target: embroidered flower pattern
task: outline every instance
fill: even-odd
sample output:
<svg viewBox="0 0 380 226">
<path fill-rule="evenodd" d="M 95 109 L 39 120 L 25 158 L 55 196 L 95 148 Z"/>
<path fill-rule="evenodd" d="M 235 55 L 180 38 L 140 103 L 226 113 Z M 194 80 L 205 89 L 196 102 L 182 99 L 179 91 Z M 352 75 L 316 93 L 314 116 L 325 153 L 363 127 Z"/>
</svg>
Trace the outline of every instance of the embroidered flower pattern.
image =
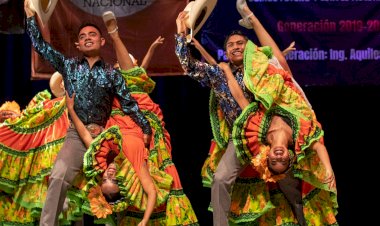
<svg viewBox="0 0 380 226">
<path fill-rule="evenodd" d="M 106 201 L 99 186 L 96 186 L 91 188 L 89 194 L 88 193 L 88 198 L 90 203 L 91 211 L 97 218 L 105 218 L 108 216 L 106 215 L 112 214 L 112 208 L 110 204 Z"/>
</svg>

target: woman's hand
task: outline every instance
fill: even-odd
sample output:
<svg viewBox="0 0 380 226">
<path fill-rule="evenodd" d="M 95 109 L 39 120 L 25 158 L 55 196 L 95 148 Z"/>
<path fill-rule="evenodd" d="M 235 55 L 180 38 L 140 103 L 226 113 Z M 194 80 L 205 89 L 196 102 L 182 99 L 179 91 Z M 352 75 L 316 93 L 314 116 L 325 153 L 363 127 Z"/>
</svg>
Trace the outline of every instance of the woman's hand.
<svg viewBox="0 0 380 226">
<path fill-rule="evenodd" d="M 295 42 L 294 41 L 291 43 L 290 44 L 287 48 L 282 51 L 282 53 L 285 57 L 289 52 L 296 50 L 295 46 Z"/>
<path fill-rule="evenodd" d="M 152 137 L 152 135 L 150 134 L 144 134 L 143 137 L 143 139 L 145 146 L 148 150 L 150 149 L 150 145 Z"/>
<path fill-rule="evenodd" d="M 66 92 L 66 105 L 69 111 L 75 110 L 74 109 L 74 104 L 75 94 L 76 96 L 75 91 L 72 95 L 72 96 L 71 98 L 66 90 L 65 94 Z"/>
<path fill-rule="evenodd" d="M 155 48 L 159 45 L 163 44 L 163 42 L 165 38 L 164 38 L 160 36 L 151 44 L 151 46 L 150 47 L 154 49 Z"/>
<path fill-rule="evenodd" d="M 336 182 L 334 172 L 331 170 L 327 170 L 326 172 L 326 176 L 324 180 L 323 179 L 323 183 L 328 184 L 329 189 L 335 189 L 336 185 Z"/>
<path fill-rule="evenodd" d="M 147 221 L 143 219 L 138 225 L 139 226 L 146 226 L 147 225 Z"/>
</svg>

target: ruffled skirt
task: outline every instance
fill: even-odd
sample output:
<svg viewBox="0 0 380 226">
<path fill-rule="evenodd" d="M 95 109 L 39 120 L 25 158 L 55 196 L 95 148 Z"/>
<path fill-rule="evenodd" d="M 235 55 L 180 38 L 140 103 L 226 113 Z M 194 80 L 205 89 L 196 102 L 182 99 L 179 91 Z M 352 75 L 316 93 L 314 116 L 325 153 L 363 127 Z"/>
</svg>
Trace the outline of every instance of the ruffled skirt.
<svg viewBox="0 0 380 226">
<path fill-rule="evenodd" d="M 152 139 L 149 150 L 148 161 L 149 168 L 154 168 L 168 175 L 172 178 L 172 182 L 166 202 L 156 208 L 153 213 L 149 223 L 152 225 L 198 225 L 198 221 L 189 199 L 184 192 L 180 180 L 177 170 L 172 160 L 170 136 L 168 132 L 165 128 L 165 124 L 163 120 L 163 115 L 159 106 L 152 101 L 148 94 L 140 92 L 136 93 L 132 93 L 132 95 L 137 102 L 140 108 L 149 122 L 152 128 Z M 125 223 L 125 225 L 136 225 L 141 221 L 144 213 L 141 209 L 129 208 L 121 215 L 121 221 Z M 119 102 L 114 102 L 114 110 L 112 114 L 113 119 L 121 119 L 125 117 L 119 109 Z"/>
<path fill-rule="evenodd" d="M 0 125 L 0 216 L 0 224 L 14 225 L 27 224 L 33 224 L 39 220 L 40 215 L 45 199 L 49 174 L 58 153 L 63 143 L 69 123 L 64 98 L 51 99 L 51 94 L 46 90 L 37 94 L 23 111 L 21 116 L 13 120 L 7 120 Z"/>
</svg>

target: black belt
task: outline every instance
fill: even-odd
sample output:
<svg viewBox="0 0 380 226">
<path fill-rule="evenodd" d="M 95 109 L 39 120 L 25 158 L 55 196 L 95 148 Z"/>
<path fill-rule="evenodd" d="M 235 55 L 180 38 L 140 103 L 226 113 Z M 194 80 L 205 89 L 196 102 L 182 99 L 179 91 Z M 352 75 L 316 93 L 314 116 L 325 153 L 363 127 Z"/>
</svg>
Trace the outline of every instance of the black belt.
<svg viewBox="0 0 380 226">
<path fill-rule="evenodd" d="M 94 123 L 90 123 L 90 124 L 85 125 L 86 128 L 90 133 L 93 138 L 97 137 L 104 129 L 105 128 L 99 125 Z M 70 123 L 70 128 L 75 128 L 75 125 L 72 123 Z"/>
</svg>

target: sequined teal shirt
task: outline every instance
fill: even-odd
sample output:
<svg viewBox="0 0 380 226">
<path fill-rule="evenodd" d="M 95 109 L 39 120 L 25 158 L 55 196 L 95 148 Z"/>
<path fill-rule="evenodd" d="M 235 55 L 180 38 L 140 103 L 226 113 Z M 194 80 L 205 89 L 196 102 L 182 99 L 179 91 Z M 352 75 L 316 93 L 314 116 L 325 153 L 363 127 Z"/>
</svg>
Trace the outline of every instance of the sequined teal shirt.
<svg viewBox="0 0 380 226">
<path fill-rule="evenodd" d="M 229 127 L 232 131 L 233 124 L 237 117 L 241 114 L 242 110 L 236 101 L 233 97 L 228 85 L 226 77 L 222 69 L 217 65 L 211 65 L 207 63 L 198 60 L 192 57 L 189 49 L 187 45 L 185 37 L 176 34 L 175 37 L 176 43 L 176 47 L 175 52 L 180 62 L 182 67 L 189 77 L 196 80 L 201 83 L 202 86 L 206 86 L 210 87 L 215 94 L 217 100 L 222 110 Z M 235 68 L 231 65 L 232 72 L 234 75 L 245 96 L 249 102 L 255 101 L 253 94 L 249 92 L 244 84 L 243 79 L 243 75 L 242 71 Z"/>
<path fill-rule="evenodd" d="M 152 131 L 148 121 L 138 107 L 137 102 L 134 100 L 126 86 L 123 78 L 119 71 L 114 69 L 111 65 L 107 64 L 102 60 L 97 61 L 91 69 L 90 66 L 85 58 L 72 58 L 66 57 L 61 53 L 56 50 L 48 43 L 44 41 L 41 33 L 39 30 L 34 16 L 27 18 L 27 32 L 36 51 L 46 60 L 50 62 L 54 69 L 62 74 L 64 80 L 64 84 L 70 95 L 75 91 L 75 103 L 74 108 L 77 114 L 84 124 L 95 123 L 104 126 L 110 116 L 113 98 L 116 97 L 119 99 L 123 112 L 131 117 L 142 129 L 145 134 L 151 134 Z"/>
</svg>

